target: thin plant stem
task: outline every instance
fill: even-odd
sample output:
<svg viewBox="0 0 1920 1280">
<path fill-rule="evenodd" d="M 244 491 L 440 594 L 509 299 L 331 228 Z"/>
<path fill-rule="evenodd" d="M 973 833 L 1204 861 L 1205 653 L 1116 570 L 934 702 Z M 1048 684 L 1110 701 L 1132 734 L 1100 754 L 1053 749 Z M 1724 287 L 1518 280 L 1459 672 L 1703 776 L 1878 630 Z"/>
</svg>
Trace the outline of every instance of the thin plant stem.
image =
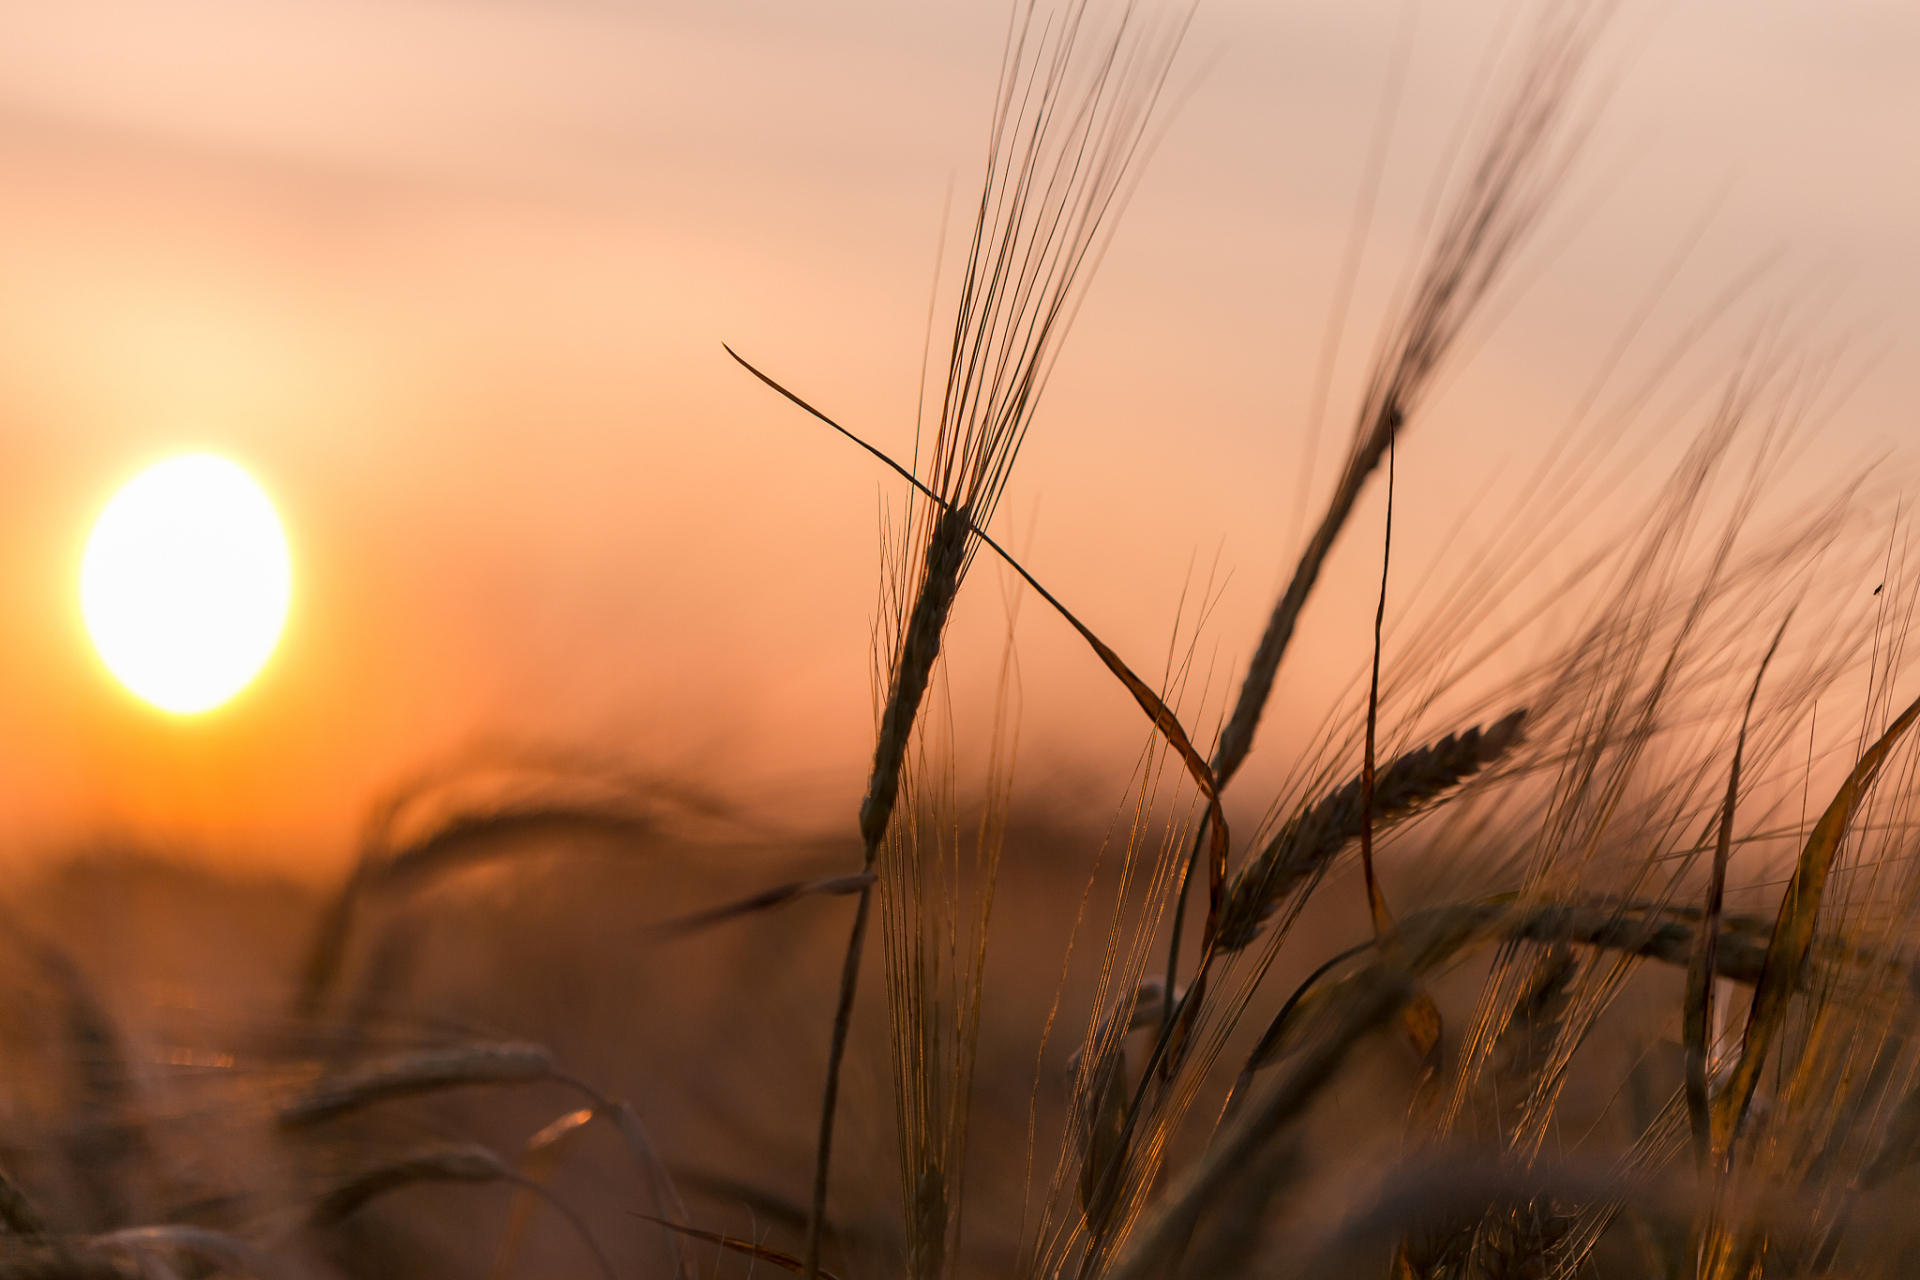
<svg viewBox="0 0 1920 1280">
<path fill-rule="evenodd" d="M 1391 924 L 1378 883 L 1373 855 L 1373 814 L 1376 779 L 1376 740 L 1382 631 L 1390 565 L 1395 446 L 1389 437 L 1386 512 L 1381 583 L 1373 630 L 1373 647 L 1362 765 L 1360 849 L 1370 911 L 1377 936 L 1387 931 Z"/>
</svg>

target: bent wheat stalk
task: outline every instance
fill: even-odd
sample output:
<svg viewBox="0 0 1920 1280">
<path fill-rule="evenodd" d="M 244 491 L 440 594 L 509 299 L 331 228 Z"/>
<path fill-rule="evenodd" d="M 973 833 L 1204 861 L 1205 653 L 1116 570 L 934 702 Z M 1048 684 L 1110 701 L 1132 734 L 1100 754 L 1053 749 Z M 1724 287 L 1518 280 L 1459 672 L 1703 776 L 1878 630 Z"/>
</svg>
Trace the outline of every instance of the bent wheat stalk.
<svg viewBox="0 0 1920 1280">
<path fill-rule="evenodd" d="M 613 1099 L 582 1078 L 562 1068 L 542 1045 L 512 1044 L 472 1044 L 405 1054 L 324 1080 L 279 1112 L 282 1128 L 299 1129 L 333 1120 L 386 1101 L 451 1088 L 479 1085 L 525 1085 L 547 1081 L 574 1090 L 592 1103 L 589 1117 L 603 1118 L 616 1129 L 634 1164 L 644 1176 L 663 1219 L 682 1221 L 687 1213 L 672 1178 L 644 1126 L 629 1103 Z M 677 1237 L 666 1237 L 675 1271 L 690 1280 L 694 1273 L 692 1260 Z"/>
<path fill-rule="evenodd" d="M 315 1226 L 326 1228 L 336 1226 L 375 1198 L 409 1186 L 424 1184 L 475 1184 L 505 1183 L 540 1197 L 561 1214 L 591 1253 L 601 1273 L 609 1280 L 619 1280 L 618 1273 L 582 1217 L 563 1199 L 542 1184 L 516 1172 L 487 1147 L 468 1144 L 424 1148 L 366 1170 L 337 1185 L 317 1202 L 311 1214 Z"/>
</svg>

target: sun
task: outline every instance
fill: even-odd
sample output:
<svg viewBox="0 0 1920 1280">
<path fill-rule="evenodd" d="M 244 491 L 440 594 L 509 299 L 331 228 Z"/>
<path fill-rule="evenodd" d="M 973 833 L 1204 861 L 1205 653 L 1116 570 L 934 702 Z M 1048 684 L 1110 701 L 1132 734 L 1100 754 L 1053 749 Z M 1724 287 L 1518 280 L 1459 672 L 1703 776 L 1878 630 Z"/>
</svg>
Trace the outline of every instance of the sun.
<svg viewBox="0 0 1920 1280">
<path fill-rule="evenodd" d="M 128 481 L 105 506 L 92 528 L 81 563 L 78 595 L 87 630 L 103 663 L 124 686 L 154 707 L 180 716 L 215 709 L 245 687 L 268 661 L 282 632 L 291 599 L 291 563 L 286 537 L 270 497 L 240 465 L 214 454 L 190 453 L 157 462 Z"/>
</svg>

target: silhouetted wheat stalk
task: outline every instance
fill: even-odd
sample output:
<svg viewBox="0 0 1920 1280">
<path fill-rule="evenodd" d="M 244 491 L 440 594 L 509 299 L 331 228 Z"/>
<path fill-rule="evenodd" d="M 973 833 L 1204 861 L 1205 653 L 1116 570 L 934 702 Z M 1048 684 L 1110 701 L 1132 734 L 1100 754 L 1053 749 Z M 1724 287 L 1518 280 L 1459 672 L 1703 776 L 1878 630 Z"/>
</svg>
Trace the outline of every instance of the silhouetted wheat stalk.
<svg viewBox="0 0 1920 1280">
<path fill-rule="evenodd" d="M 1164 26 L 1145 13 L 1124 12 L 1102 33 L 1086 0 L 1072 0 L 1057 12 L 1016 11 L 996 100 L 985 179 L 974 221 L 934 435 L 907 506 L 912 541 L 896 558 L 911 576 L 890 585 L 874 760 L 859 811 L 864 873 L 871 873 L 891 827 L 915 728 L 962 578 L 1007 481 L 1091 265 L 1158 96 L 1185 18 Z M 916 1277 L 944 1273 L 951 1176 L 961 1147 L 930 1137 L 949 1129 L 958 1092 L 902 1077 L 895 1081 L 903 1096 L 922 1100 L 902 1114 L 919 1167 L 903 1170 Z M 818 1271 L 840 1073 L 869 917 L 872 889 L 860 889 L 833 1023 L 804 1267 L 808 1278 Z M 917 1040 L 931 1023 L 926 975 L 898 975 L 892 985 L 896 1033 Z M 937 1069 L 923 1053 L 897 1055 L 902 1074 Z M 916 948 L 895 946 L 889 958 L 912 961 Z"/>
</svg>

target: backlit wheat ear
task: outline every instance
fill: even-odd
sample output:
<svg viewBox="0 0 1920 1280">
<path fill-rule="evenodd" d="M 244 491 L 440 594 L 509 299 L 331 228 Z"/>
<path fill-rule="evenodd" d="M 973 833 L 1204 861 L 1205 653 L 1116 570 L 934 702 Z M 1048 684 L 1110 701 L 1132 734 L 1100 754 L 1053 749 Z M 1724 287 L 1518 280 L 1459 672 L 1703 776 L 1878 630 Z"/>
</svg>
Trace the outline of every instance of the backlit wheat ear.
<svg viewBox="0 0 1920 1280">
<path fill-rule="evenodd" d="M 1688 966 L 1696 953 L 1701 922 L 1697 910 L 1637 903 L 1559 902 L 1526 906 L 1504 899 L 1431 908 L 1409 915 L 1400 928 L 1427 940 L 1432 955 L 1442 960 L 1470 947 L 1492 943 L 1533 943 L 1547 949 L 1532 981 L 1504 1024 L 1514 1036 L 1498 1046 L 1496 1064 L 1511 1068 L 1519 1057 L 1535 1067 L 1565 1016 L 1565 994 L 1579 976 L 1565 966 L 1571 945 L 1615 951 L 1680 967 Z M 1243 1101 L 1256 1076 L 1298 1047 L 1297 1039 L 1336 1003 L 1339 984 L 1329 978 L 1353 959 L 1376 948 L 1372 938 L 1335 955 L 1314 970 L 1284 1002 L 1244 1066 L 1229 1096 L 1228 1115 Z M 1750 986 L 1758 982 L 1765 958 L 1767 923 L 1755 917 L 1722 916 L 1722 945 L 1714 952 L 1717 977 Z M 1866 974 L 1887 965 L 1887 957 L 1840 957 Z M 1914 1131 L 1920 1134 L 1920 1101 L 1916 1101 Z M 1920 974 L 1908 969 L 1903 979 L 1920 982 Z M 1528 1103 L 1507 1093 L 1510 1102 Z"/>
<path fill-rule="evenodd" d="M 851 874 L 814 878 L 779 885 L 719 906 L 690 913 L 648 928 L 647 935 L 663 941 L 682 938 L 743 917 L 774 909 L 807 896 L 848 896 L 868 889 L 875 881 L 875 873 L 868 871 Z"/>
<path fill-rule="evenodd" d="M 314 1204 L 311 1214 L 315 1226 L 334 1227 L 376 1198 L 402 1188 L 425 1183 L 453 1183 L 482 1184 L 515 1181 L 517 1175 L 491 1149 L 471 1144 L 426 1147 L 368 1168 L 337 1184 Z"/>
<path fill-rule="evenodd" d="M 1430 243 L 1404 310 L 1384 332 L 1358 413 L 1347 461 L 1326 509 L 1269 618 L 1210 761 L 1215 787 L 1224 790 L 1247 756 L 1303 608 L 1366 482 L 1425 397 L 1455 346 L 1538 225 L 1578 148 L 1579 136 L 1566 136 L 1565 116 L 1589 55 L 1613 8 L 1606 0 L 1572 0 L 1545 7 L 1510 92 L 1486 128 L 1478 154 L 1454 192 L 1438 232 Z M 1175 984 L 1191 869 L 1181 882 L 1169 949 L 1167 982 Z M 1204 991 L 1205 965 L 1193 988 Z"/>
<path fill-rule="evenodd" d="M 1361 836 L 1361 781 L 1356 777 L 1321 799 L 1283 827 L 1233 881 L 1222 917 L 1219 945 L 1224 954 L 1244 949 L 1257 937 L 1262 926 L 1296 888 L 1325 871 L 1339 853 Z M 1436 801 L 1486 767 L 1499 761 L 1518 742 L 1526 711 L 1515 711 L 1483 731 L 1478 726 L 1399 756 L 1377 774 L 1373 810 L 1375 822 L 1384 824 L 1413 814 Z"/>
</svg>

